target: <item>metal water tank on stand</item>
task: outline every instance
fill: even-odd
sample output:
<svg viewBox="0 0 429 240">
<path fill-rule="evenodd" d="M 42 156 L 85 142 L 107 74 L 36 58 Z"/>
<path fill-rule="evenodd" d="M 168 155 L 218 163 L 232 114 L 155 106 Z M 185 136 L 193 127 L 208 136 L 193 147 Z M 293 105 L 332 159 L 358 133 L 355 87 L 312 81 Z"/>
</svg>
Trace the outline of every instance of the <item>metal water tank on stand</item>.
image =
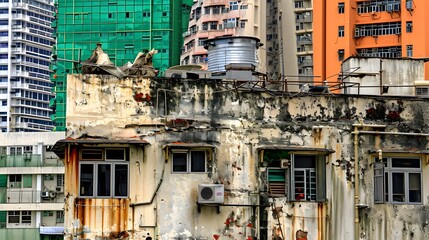
<svg viewBox="0 0 429 240">
<path fill-rule="evenodd" d="M 234 37 L 230 36 L 228 37 L 221 37 L 210 39 L 205 41 L 205 47 L 208 51 L 208 70 L 214 73 L 222 72 L 226 72 L 225 66 L 232 63 L 235 64 L 249 64 L 254 65 L 257 69 L 258 65 L 257 54 L 257 49 L 262 45 L 259 39 L 254 37 L 250 37 L 240 36 Z"/>
</svg>

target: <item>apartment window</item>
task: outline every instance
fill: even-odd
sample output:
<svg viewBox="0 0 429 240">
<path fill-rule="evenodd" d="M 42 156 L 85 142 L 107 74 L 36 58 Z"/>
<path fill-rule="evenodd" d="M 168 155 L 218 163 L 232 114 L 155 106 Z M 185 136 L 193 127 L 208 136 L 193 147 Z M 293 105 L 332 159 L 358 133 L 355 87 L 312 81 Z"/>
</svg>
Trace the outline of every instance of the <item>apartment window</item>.
<svg viewBox="0 0 429 240">
<path fill-rule="evenodd" d="M 44 178 L 45 181 L 54 180 L 54 175 L 52 174 L 46 174 L 45 173 Z"/>
<path fill-rule="evenodd" d="M 8 223 L 11 224 L 31 224 L 31 211 L 8 211 Z"/>
<path fill-rule="evenodd" d="M 62 211 L 56 211 L 56 223 L 64 223 L 64 212 Z"/>
<path fill-rule="evenodd" d="M 57 174 L 57 180 L 56 178 L 57 182 L 57 187 L 63 187 L 64 185 L 64 175 L 62 174 Z"/>
<path fill-rule="evenodd" d="M 212 8 L 212 13 L 215 14 L 220 14 L 221 10 L 222 9 L 218 6 L 216 6 Z"/>
<path fill-rule="evenodd" d="M 406 24 L 406 32 L 412 32 L 412 21 L 407 21 Z"/>
<path fill-rule="evenodd" d="M 43 211 L 43 216 L 45 217 L 49 217 L 53 216 L 53 211 Z"/>
<path fill-rule="evenodd" d="M 413 55 L 413 45 L 407 45 L 407 57 L 412 57 Z"/>
<path fill-rule="evenodd" d="M 338 29 L 338 37 L 344 37 L 344 26 L 339 26 Z"/>
<path fill-rule="evenodd" d="M 209 38 L 200 38 L 198 41 L 198 45 L 200 46 L 204 46 L 205 41 Z"/>
<path fill-rule="evenodd" d="M 303 1 L 295 1 L 295 8 L 303 8 L 304 6 L 304 5 Z"/>
<path fill-rule="evenodd" d="M 210 13 L 210 7 L 205 7 L 204 10 L 204 14 L 209 15 Z"/>
<path fill-rule="evenodd" d="M 206 151 L 202 150 L 189 150 L 191 151 L 183 150 L 172 150 L 172 173 L 202 173 L 206 172 Z"/>
<path fill-rule="evenodd" d="M 339 4 L 338 2 L 338 13 L 340 14 L 344 14 L 345 10 L 345 8 L 344 10 L 345 6 L 344 2 L 340 2 Z"/>
<path fill-rule="evenodd" d="M 338 49 L 338 61 L 343 61 L 344 59 L 344 49 L 340 49 L 339 51 Z"/>
<path fill-rule="evenodd" d="M 126 162 L 126 153 L 125 149 L 119 148 L 109 148 L 105 149 L 81 149 L 80 176 L 80 197 L 104 197 L 123 198 L 128 196 L 129 174 L 129 165 L 127 160 Z M 87 158 L 86 162 L 81 160 Z"/>
<path fill-rule="evenodd" d="M 238 10 L 238 2 L 229 2 L 229 8 L 230 12 L 232 10 Z"/>
<path fill-rule="evenodd" d="M 210 30 L 217 30 L 218 24 L 218 22 L 210 22 Z"/>
<path fill-rule="evenodd" d="M 267 165 L 267 188 L 269 196 L 278 197 L 286 197 L 292 201 L 324 201 L 326 193 L 325 182 L 325 155 L 319 155 L 295 154 L 290 154 L 286 151 L 278 150 L 264 150 L 264 164 Z"/>
<path fill-rule="evenodd" d="M 240 28 L 245 28 L 246 22 L 248 21 L 244 20 L 240 20 Z"/>
<path fill-rule="evenodd" d="M 388 157 L 390 158 L 385 158 L 380 162 L 377 158 L 374 167 L 374 199 L 375 203 L 397 203 L 414 204 L 422 202 L 422 175 L 421 160 L 418 158 L 404 158 Z"/>
<path fill-rule="evenodd" d="M 10 188 L 21 188 L 22 176 L 23 175 L 17 174 L 13 174 L 9 175 L 9 184 Z"/>
</svg>

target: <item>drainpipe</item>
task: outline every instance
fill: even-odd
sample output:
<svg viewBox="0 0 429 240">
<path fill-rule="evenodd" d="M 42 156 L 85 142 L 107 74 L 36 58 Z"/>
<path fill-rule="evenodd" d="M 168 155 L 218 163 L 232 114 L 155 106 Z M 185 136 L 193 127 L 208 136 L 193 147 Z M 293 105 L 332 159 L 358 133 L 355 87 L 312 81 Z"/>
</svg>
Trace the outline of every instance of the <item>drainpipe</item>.
<svg viewBox="0 0 429 240">
<path fill-rule="evenodd" d="M 359 240 L 359 211 L 358 207 L 359 199 L 359 179 L 358 172 L 359 174 L 358 166 L 359 168 L 358 157 L 358 136 L 359 132 L 357 126 L 354 126 L 354 133 L 353 131 L 354 137 L 354 155 L 355 161 L 354 172 L 355 176 L 354 187 L 354 208 L 355 228 L 355 240 Z"/>
</svg>

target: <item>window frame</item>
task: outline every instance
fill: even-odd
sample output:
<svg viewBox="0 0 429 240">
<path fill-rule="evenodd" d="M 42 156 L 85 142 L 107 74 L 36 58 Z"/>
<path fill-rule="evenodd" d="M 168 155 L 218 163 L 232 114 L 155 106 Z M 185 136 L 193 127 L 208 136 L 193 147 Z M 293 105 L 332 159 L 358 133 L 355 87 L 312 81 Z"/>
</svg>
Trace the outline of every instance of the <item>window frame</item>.
<svg viewBox="0 0 429 240">
<path fill-rule="evenodd" d="M 207 163 L 208 165 L 208 157 L 209 151 L 206 149 L 191 148 L 189 149 L 172 149 L 171 152 L 171 173 L 174 174 L 203 174 L 207 173 L 208 168 Z M 193 171 L 191 170 L 192 166 L 192 152 L 204 152 L 204 171 Z M 174 155 L 176 154 L 186 154 L 186 170 L 184 171 L 175 171 L 174 168 L 175 160 Z"/>
<path fill-rule="evenodd" d="M 16 226 L 18 225 L 31 226 L 33 218 L 32 213 L 32 211 L 25 210 L 21 211 L 17 210 L 18 211 L 13 210 L 15 211 L 7 211 L 7 224 L 13 224 Z M 10 221 L 10 217 L 14 217 L 17 218 L 18 221 L 16 222 L 12 222 Z M 28 218 L 27 219 L 23 219 L 26 218 Z M 29 221 L 28 219 L 29 218 Z"/>
<path fill-rule="evenodd" d="M 289 157 L 290 155 L 289 164 L 287 167 L 266 167 L 267 174 L 266 175 L 267 187 L 268 195 L 272 197 L 286 197 L 288 202 L 326 202 L 327 198 L 326 196 L 327 192 L 326 183 L 326 160 L 327 154 L 323 153 L 303 152 L 289 152 Z M 295 172 L 303 170 L 307 168 L 300 168 L 295 166 L 297 156 L 309 156 L 314 157 L 314 161 L 315 167 L 313 168 L 315 173 L 315 187 L 315 198 L 308 200 L 305 194 L 303 199 L 297 199 L 292 196 L 295 196 L 296 181 L 294 178 L 296 173 Z M 270 194 L 269 186 L 270 184 L 270 177 L 269 170 L 279 170 L 281 169 L 285 171 L 285 194 L 284 196 L 276 194 Z M 307 186 L 304 186 L 305 188 L 304 192 L 307 193 Z M 273 149 L 266 149 L 272 151 L 276 151 Z M 282 161 L 280 159 L 279 163 Z"/>
<path fill-rule="evenodd" d="M 406 31 L 407 33 L 411 33 L 413 30 L 413 22 L 411 21 L 406 21 Z"/>
<path fill-rule="evenodd" d="M 413 57 L 413 45 L 407 45 L 406 48 L 407 53 L 407 57 Z"/>
<path fill-rule="evenodd" d="M 343 2 L 339 2 L 338 5 L 338 14 L 344 14 L 345 12 L 345 3 Z"/>
<path fill-rule="evenodd" d="M 338 26 L 338 37 L 342 37 L 341 38 L 345 37 L 345 27 L 343 26 Z"/>
<path fill-rule="evenodd" d="M 81 149 L 81 151 L 89 149 L 101 149 L 103 156 L 103 160 L 79 160 L 79 198 L 113 198 L 117 199 L 128 198 L 130 194 L 130 168 L 128 158 L 128 148 L 123 148 L 108 147 L 104 148 L 93 148 Z M 91 189 L 89 190 L 89 194 L 82 193 L 82 167 L 86 165 L 92 167 L 92 176 L 90 180 L 88 180 L 91 184 Z M 116 186 L 117 184 L 116 180 L 120 170 L 117 170 L 117 166 L 122 166 L 126 166 L 126 194 L 117 194 L 118 190 Z M 105 189 L 109 191 L 109 193 L 105 195 L 100 194 L 98 184 L 105 182 L 98 179 L 103 175 L 100 171 L 99 167 L 104 165 L 105 166 L 109 166 L 109 172 L 108 176 L 103 176 L 106 178 L 103 180 L 109 180 L 108 188 Z M 120 149 L 124 151 L 124 159 L 106 159 L 107 155 L 106 150 L 110 149 Z"/>
<path fill-rule="evenodd" d="M 375 158 L 373 166 L 374 180 L 374 203 L 379 204 L 387 204 L 410 205 L 419 205 L 423 204 L 423 163 L 422 158 L 415 156 L 416 157 L 389 156 L 383 158 L 382 162 L 377 158 Z M 396 173 L 402 173 L 404 177 L 403 187 L 404 195 L 404 201 L 394 201 L 393 196 L 393 183 L 394 181 L 392 175 Z M 410 202 L 410 174 L 419 174 L 420 178 L 420 202 Z M 400 167 L 393 167 L 392 160 L 419 160 L 419 168 L 413 167 L 408 168 Z M 387 189 L 385 188 L 387 183 Z"/>
</svg>

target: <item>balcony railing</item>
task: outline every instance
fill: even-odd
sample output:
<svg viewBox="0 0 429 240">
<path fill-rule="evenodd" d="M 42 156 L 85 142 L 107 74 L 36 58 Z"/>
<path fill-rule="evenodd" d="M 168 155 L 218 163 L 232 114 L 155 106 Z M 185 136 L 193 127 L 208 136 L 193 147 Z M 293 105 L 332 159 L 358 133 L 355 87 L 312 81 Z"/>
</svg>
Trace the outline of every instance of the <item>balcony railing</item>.
<svg viewBox="0 0 429 240">
<path fill-rule="evenodd" d="M 43 161 L 40 154 L 26 154 L 24 155 L 0 155 L 0 167 L 62 167 L 64 166 L 63 162 L 58 159 L 44 159 Z"/>
<path fill-rule="evenodd" d="M 60 203 L 64 202 L 63 194 L 55 191 L 44 191 L 29 189 L 27 190 L 19 188 L 8 188 L 2 187 L 4 188 L 0 188 L 0 204 L 15 203 Z"/>
</svg>

